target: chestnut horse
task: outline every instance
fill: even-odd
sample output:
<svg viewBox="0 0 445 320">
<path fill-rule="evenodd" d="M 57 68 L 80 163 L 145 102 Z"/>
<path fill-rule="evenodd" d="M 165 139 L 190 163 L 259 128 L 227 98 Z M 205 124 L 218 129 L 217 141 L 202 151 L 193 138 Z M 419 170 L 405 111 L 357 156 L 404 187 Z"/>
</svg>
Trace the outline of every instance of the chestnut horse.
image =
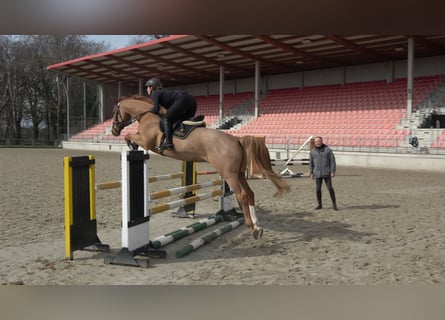
<svg viewBox="0 0 445 320">
<path fill-rule="evenodd" d="M 173 136 L 174 150 L 162 150 L 162 155 L 182 161 L 208 162 L 228 184 L 233 192 L 243 212 L 245 223 L 255 239 L 261 238 L 263 231 L 256 216 L 254 194 L 247 181 L 245 174 L 247 163 L 247 147 L 252 158 L 259 166 L 261 173 L 270 179 L 277 188 L 275 196 L 280 195 L 290 190 L 289 185 L 278 175 L 272 170 L 268 150 L 264 143 L 260 143 L 254 139 L 238 138 L 218 130 L 204 127 L 197 127 L 184 140 Z M 112 134 L 116 136 L 120 135 L 122 129 L 136 120 L 139 124 L 138 132 L 133 134 L 126 134 L 125 139 L 130 147 L 136 144 L 142 148 L 160 154 L 159 147 L 163 134 L 160 129 L 160 116 L 151 112 L 152 103 L 150 98 L 142 96 L 121 97 L 113 109 L 113 117 Z"/>
</svg>

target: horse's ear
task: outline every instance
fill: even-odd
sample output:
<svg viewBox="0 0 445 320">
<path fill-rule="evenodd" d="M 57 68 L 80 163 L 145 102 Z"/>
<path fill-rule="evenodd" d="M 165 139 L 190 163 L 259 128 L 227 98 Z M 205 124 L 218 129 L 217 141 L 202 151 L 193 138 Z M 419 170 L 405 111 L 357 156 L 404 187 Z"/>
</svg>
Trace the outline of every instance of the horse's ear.
<svg viewBox="0 0 445 320">
<path fill-rule="evenodd" d="M 115 96 L 111 96 L 109 97 L 111 101 L 113 101 L 114 106 L 116 104 L 118 104 L 116 103 L 120 100 L 119 97 L 117 99 Z"/>
<path fill-rule="evenodd" d="M 116 104 L 121 101 L 126 97 L 124 96 L 121 96 L 119 97 L 116 98 L 114 97 L 113 96 L 114 104 Z"/>
</svg>

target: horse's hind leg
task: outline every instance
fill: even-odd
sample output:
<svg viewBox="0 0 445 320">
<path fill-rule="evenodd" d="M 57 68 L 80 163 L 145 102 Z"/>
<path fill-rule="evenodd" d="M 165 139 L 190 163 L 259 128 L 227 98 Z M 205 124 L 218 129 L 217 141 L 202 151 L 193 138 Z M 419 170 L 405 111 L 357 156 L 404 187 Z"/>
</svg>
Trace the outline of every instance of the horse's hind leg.
<svg viewBox="0 0 445 320">
<path fill-rule="evenodd" d="M 256 215 L 255 209 L 255 205 L 254 194 L 247 182 L 244 173 L 240 173 L 237 178 L 238 179 L 228 178 L 226 179 L 227 183 L 231 186 L 233 192 L 234 192 L 243 213 L 246 225 L 251 232 L 254 238 L 257 239 L 262 236 L 263 230 L 259 225 L 258 219 Z"/>
<path fill-rule="evenodd" d="M 256 215 L 255 202 L 254 193 L 247 182 L 244 171 L 239 176 L 240 183 L 242 188 L 242 195 L 244 192 L 247 196 L 247 209 L 243 209 L 243 212 L 247 211 L 247 213 L 249 216 L 253 225 L 253 229 L 252 233 L 254 238 L 257 239 L 262 237 L 263 231 L 262 227 L 260 227 L 258 219 Z"/>
</svg>

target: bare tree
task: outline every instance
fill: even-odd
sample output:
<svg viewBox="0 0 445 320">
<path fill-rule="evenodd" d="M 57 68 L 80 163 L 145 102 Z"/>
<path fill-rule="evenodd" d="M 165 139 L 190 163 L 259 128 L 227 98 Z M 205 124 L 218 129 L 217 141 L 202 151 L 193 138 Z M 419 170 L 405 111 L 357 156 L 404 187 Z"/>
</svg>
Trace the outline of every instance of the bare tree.
<svg viewBox="0 0 445 320">
<path fill-rule="evenodd" d="M 129 45 L 138 44 L 146 42 L 157 39 L 159 39 L 169 36 L 167 35 L 136 35 L 132 37 L 131 36 L 129 43 Z"/>
<path fill-rule="evenodd" d="M 74 35 L 61 36 L 49 35 L 36 35 L 32 36 L 0 36 L 0 140 L 8 139 L 19 140 L 23 138 L 23 129 L 30 128 L 32 139 L 41 139 L 41 132 L 45 132 L 45 140 L 56 140 L 66 127 L 63 114 L 66 110 L 66 92 L 63 87 L 66 76 L 47 71 L 46 66 L 59 62 L 68 60 L 103 51 L 103 46 L 86 41 L 84 36 Z M 83 85 L 81 80 L 75 80 L 73 84 L 72 96 L 75 115 L 83 113 L 76 109 L 83 108 Z M 96 92 L 95 88 L 89 91 Z"/>
<path fill-rule="evenodd" d="M 1 42 L 0 55 L 0 65 L 2 66 L 0 75 L 2 86 L 2 110 L 4 129 L 3 134 L 3 138 L 12 139 L 22 139 L 23 102 L 24 97 L 23 93 L 28 75 L 26 71 L 24 60 L 19 49 L 23 45 L 18 41 L 14 41 L 9 37 L 4 37 Z"/>
</svg>

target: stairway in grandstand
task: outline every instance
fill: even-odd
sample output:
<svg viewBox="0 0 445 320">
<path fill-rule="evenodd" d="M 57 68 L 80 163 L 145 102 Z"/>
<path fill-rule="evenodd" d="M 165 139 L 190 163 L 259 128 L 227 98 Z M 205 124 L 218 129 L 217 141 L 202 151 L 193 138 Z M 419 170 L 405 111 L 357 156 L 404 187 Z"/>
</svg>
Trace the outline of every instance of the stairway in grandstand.
<svg viewBox="0 0 445 320">
<path fill-rule="evenodd" d="M 418 87 L 420 92 L 424 98 L 417 104 L 416 108 L 410 117 L 403 118 L 399 127 L 411 130 L 411 136 L 417 137 L 420 146 L 430 146 L 433 148 L 441 148 L 445 147 L 443 136 L 444 122 L 442 125 L 435 123 L 431 123 L 435 120 L 427 117 L 431 117 L 431 110 L 435 110 L 436 114 L 441 115 L 440 118 L 445 117 L 445 82 L 443 77 L 439 77 L 432 82 L 427 78 L 421 78 L 417 84 Z M 410 141 L 405 141 L 405 143 L 401 143 L 401 146 L 408 146 Z"/>
<path fill-rule="evenodd" d="M 262 97 L 260 104 L 260 116 L 248 122 L 244 121 L 239 128 L 233 127 L 225 132 L 238 136 L 247 135 L 265 136 L 267 145 L 289 144 L 301 145 L 309 135 L 322 134 L 326 143 L 333 146 L 395 147 L 407 144 L 418 119 L 406 118 L 406 79 L 398 79 L 390 83 L 383 81 L 370 81 L 339 85 L 329 85 L 309 87 L 270 90 L 266 96 Z M 137 131 L 137 123 L 124 129 L 120 137 L 113 137 L 110 133 L 111 119 L 76 136 L 76 139 L 90 137 L 93 141 L 108 142 L 123 141 L 123 134 Z M 429 97 L 444 80 L 438 76 L 428 76 L 414 79 L 414 95 L 413 108 Z M 216 127 L 219 116 L 219 95 L 197 97 L 198 107 L 197 114 L 203 114 L 208 127 Z M 229 115 L 239 111 L 239 106 L 244 104 L 245 113 L 253 113 L 253 92 L 235 94 L 225 94 L 224 99 L 224 114 Z M 434 145 L 442 146 L 442 136 L 431 140 Z M 414 122 L 407 126 L 408 121 Z M 251 101 L 250 105 L 245 101 Z"/>
<path fill-rule="evenodd" d="M 214 128 L 225 129 L 233 126 L 248 118 L 244 117 L 253 112 L 254 100 L 254 92 L 245 92 L 247 93 L 231 94 L 224 94 L 224 116 L 222 121 L 219 121 L 219 95 L 205 96 L 196 96 L 198 108 L 196 113 L 206 115 L 206 120 L 207 127 Z"/>
</svg>

